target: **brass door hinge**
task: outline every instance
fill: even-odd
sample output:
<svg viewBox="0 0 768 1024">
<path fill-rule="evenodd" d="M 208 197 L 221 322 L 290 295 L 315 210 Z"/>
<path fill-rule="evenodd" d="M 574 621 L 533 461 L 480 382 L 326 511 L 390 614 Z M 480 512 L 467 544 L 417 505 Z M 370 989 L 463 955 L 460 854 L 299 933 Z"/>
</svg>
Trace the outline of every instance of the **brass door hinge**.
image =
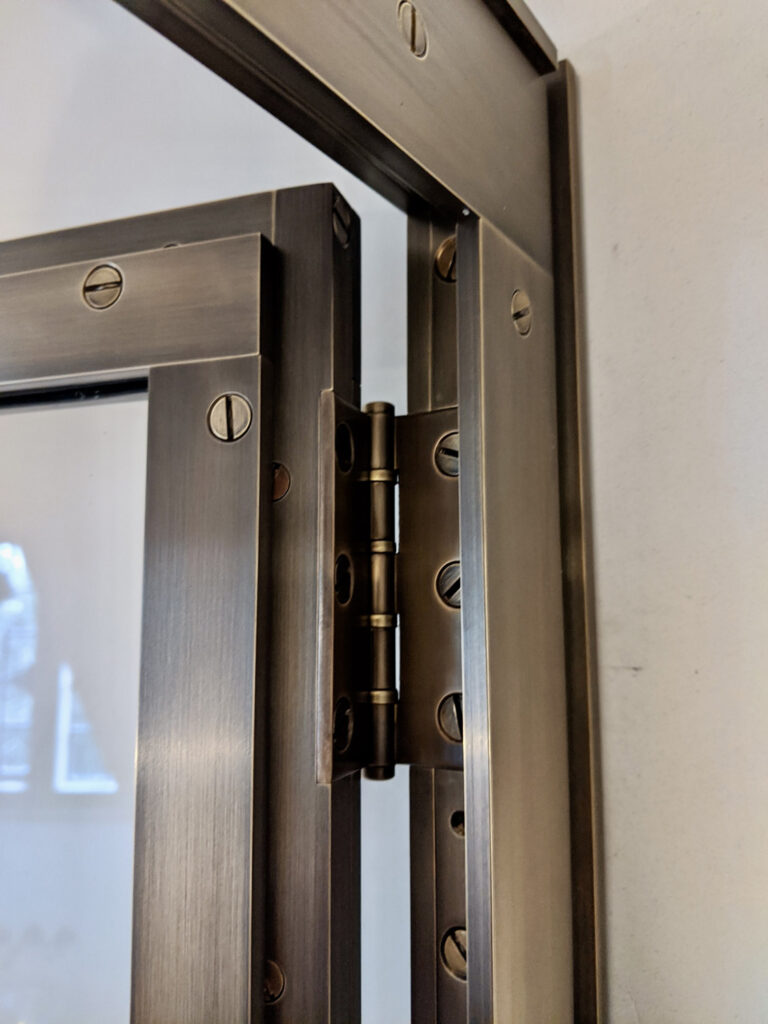
<svg viewBox="0 0 768 1024">
<path fill-rule="evenodd" d="M 321 692 L 319 781 L 326 781 L 362 769 L 367 778 L 382 780 L 393 777 L 395 763 L 457 769 L 462 767 L 463 722 L 460 675 L 460 613 L 461 579 L 458 545 L 458 473 L 459 447 L 455 408 L 397 418 L 390 403 L 374 402 L 360 412 L 326 391 L 321 400 L 321 457 L 324 461 L 321 530 L 334 531 L 322 547 L 333 552 L 333 601 L 329 603 L 327 642 L 320 651 Z M 396 549 L 395 492 L 399 483 L 400 553 Z M 400 660 L 397 664 L 396 628 L 400 625 Z M 320 586 L 327 586 L 328 573 L 321 572 Z"/>
</svg>

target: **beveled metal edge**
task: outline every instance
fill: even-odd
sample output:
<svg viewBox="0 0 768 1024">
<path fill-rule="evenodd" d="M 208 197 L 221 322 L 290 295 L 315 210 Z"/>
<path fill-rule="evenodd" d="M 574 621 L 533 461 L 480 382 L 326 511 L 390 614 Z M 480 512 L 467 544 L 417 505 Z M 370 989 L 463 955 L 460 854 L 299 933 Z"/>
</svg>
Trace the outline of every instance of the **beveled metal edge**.
<svg viewBox="0 0 768 1024">
<path fill-rule="evenodd" d="M 468 960 L 468 974 L 470 1021 L 493 1021 L 493 977 L 490 758 L 490 723 L 487 685 L 488 665 L 485 604 L 485 508 L 478 496 L 484 494 L 484 418 L 481 403 L 481 322 L 477 307 L 481 287 L 480 246 L 480 222 L 474 217 L 458 225 L 457 240 L 462 259 L 459 287 L 458 347 L 459 369 L 459 428 L 462 440 L 462 463 L 459 482 L 460 530 L 465 541 L 461 547 L 462 575 L 462 680 L 464 708 L 464 734 L 466 847 L 467 928 L 472 944 Z M 486 771 L 471 770 L 485 763 Z"/>
<path fill-rule="evenodd" d="M 565 645 L 568 700 L 574 936 L 574 1011 L 577 1024 L 595 1024 L 605 1019 L 604 901 L 602 891 L 603 838 L 600 817 L 600 759 L 597 654 L 593 557 L 586 334 L 578 117 L 578 82 L 572 66 L 564 61 L 549 85 L 550 134 L 555 273 L 559 451 Z"/>
</svg>

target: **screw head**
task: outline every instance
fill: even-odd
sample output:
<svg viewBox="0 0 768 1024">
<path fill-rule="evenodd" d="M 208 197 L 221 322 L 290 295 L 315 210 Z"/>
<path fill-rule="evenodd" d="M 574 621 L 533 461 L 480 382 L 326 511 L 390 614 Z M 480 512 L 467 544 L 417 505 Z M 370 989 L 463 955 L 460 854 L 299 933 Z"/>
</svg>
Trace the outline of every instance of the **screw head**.
<svg viewBox="0 0 768 1024">
<path fill-rule="evenodd" d="M 426 56 L 428 45 L 426 27 L 422 16 L 410 0 L 401 0 L 398 6 L 397 15 L 401 33 L 411 52 L 414 56 L 421 59 Z"/>
<path fill-rule="evenodd" d="M 525 336 L 529 334 L 531 329 L 533 316 L 530 300 L 526 291 L 522 289 L 518 289 L 513 294 L 511 304 L 511 313 L 513 321 L 518 332 L 521 336 Z"/>
<path fill-rule="evenodd" d="M 459 561 L 452 561 L 443 566 L 439 571 L 436 581 L 436 588 L 438 594 L 445 604 L 452 608 L 459 608 L 461 603 L 461 570 Z"/>
<path fill-rule="evenodd" d="M 252 421 L 252 408 L 249 402 L 241 395 L 234 393 L 227 393 L 216 398 L 208 410 L 208 424 L 210 432 L 219 440 L 225 442 L 233 442 L 239 440 L 248 430 Z"/>
<path fill-rule="evenodd" d="M 444 240 L 436 250 L 434 262 L 434 270 L 439 279 L 448 283 L 455 283 L 457 279 L 456 257 L 457 255 L 456 236 L 450 236 Z"/>
<path fill-rule="evenodd" d="M 268 959 L 265 963 L 264 988 L 264 999 L 267 1004 L 275 1003 L 279 1000 L 285 989 L 285 977 L 280 967 L 273 961 Z"/>
<path fill-rule="evenodd" d="M 442 699 L 438 707 L 437 718 L 439 727 L 442 733 L 452 742 L 459 743 L 463 742 L 463 706 L 461 693 L 451 693 Z"/>
<path fill-rule="evenodd" d="M 440 472 L 449 477 L 458 477 L 459 473 L 459 432 L 452 432 L 441 438 L 435 450 L 435 463 Z"/>
<path fill-rule="evenodd" d="M 466 981 L 467 975 L 467 940 L 466 927 L 458 926 L 449 929 L 444 935 L 441 944 L 441 957 L 443 965 L 448 972 L 459 980 Z"/>
<path fill-rule="evenodd" d="M 85 278 L 82 288 L 82 296 L 87 305 L 93 309 L 100 310 L 106 309 L 113 305 L 121 295 L 123 287 L 123 276 L 119 268 L 111 264 L 102 264 L 92 269 Z"/>
<path fill-rule="evenodd" d="M 347 248 L 351 242 L 353 220 L 351 211 L 348 205 L 341 195 L 336 194 L 333 207 L 332 216 L 333 232 L 343 248 Z"/>
</svg>

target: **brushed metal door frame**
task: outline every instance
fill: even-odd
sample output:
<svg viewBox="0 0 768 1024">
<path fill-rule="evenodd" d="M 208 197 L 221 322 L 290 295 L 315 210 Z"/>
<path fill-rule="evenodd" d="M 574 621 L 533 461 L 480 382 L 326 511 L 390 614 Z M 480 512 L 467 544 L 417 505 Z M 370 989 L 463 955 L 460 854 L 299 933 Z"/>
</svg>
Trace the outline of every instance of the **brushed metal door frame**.
<svg viewBox="0 0 768 1024">
<path fill-rule="evenodd" d="M 504 250 L 485 243 L 496 235 L 548 279 L 556 301 L 546 309 L 548 351 L 557 343 L 557 372 L 547 379 L 548 394 L 525 425 L 527 437 L 535 439 L 537 426 L 552 427 L 551 399 L 557 396 L 556 429 L 560 454 L 559 487 L 547 490 L 539 521 L 549 566 L 558 560 L 568 569 L 562 584 L 549 573 L 549 618 L 521 640 L 520 664 L 547 656 L 540 637 L 555 634 L 566 658 L 558 669 L 558 700 L 549 703 L 552 729 L 542 738 L 560 782 L 541 791 L 542 802 L 554 798 L 558 837 L 569 847 L 573 880 L 571 897 L 560 887 L 559 918 L 572 916 L 572 954 L 562 955 L 559 992 L 573 980 L 573 1016 L 580 1022 L 600 1018 L 599 837 L 597 809 L 596 678 L 589 519 L 589 473 L 586 459 L 583 312 L 579 298 L 580 233 L 576 170 L 575 81 L 522 0 L 424 0 L 350 4 L 321 0 L 117 0 L 410 213 L 409 283 L 423 285 L 409 296 L 409 412 L 459 405 L 459 420 L 469 426 L 476 458 L 489 440 L 477 418 L 511 398 L 480 369 L 481 318 L 486 308 L 509 308 L 514 286 L 492 262 Z M 491 665 L 504 648 L 501 632 L 485 629 L 496 598 L 486 588 L 481 564 L 520 571 L 496 531 L 486 532 L 490 477 L 482 470 L 466 476 L 462 491 L 461 555 L 474 567 L 462 589 L 477 614 L 463 613 L 467 747 L 465 761 L 466 802 L 489 810 L 481 816 L 485 832 L 467 842 L 467 893 L 477 939 L 469 938 L 468 1007 L 470 1020 L 492 1020 L 494 1004 L 527 1008 L 551 979 L 547 928 L 530 927 L 529 946 L 508 974 L 508 951 L 501 954 L 490 939 L 499 921 L 517 912 L 501 899 L 525 872 L 520 855 L 536 879 L 540 850 L 523 840 L 490 856 L 495 832 L 505 830 L 491 797 L 497 752 L 490 742 L 492 730 L 517 727 L 501 689 L 491 683 Z M 433 240 L 460 225 L 459 275 L 474 275 L 475 287 L 458 289 L 456 316 L 448 311 L 445 290 L 432 284 Z M 548 887 L 542 881 L 536 886 L 541 906 L 549 907 Z M 512 473 L 491 453 L 497 472 Z M 559 516 L 559 536 L 550 529 Z"/>
<path fill-rule="evenodd" d="M 271 481 L 271 319 L 265 300 L 272 290 L 273 254 L 264 236 L 252 233 L 239 238 L 117 255 L 95 248 L 92 259 L 19 270 L 0 276 L 0 379 L 0 402 L 71 395 L 85 383 L 93 396 L 106 381 L 110 394 L 144 381 L 149 389 L 142 648 L 138 727 L 132 978 L 132 1020 L 149 1021 L 181 1016 L 188 1021 L 261 1020 L 266 850 L 265 668 L 268 621 L 265 611 L 270 565 L 268 534 Z M 207 414 L 216 397 L 227 392 L 243 396 L 253 410 L 249 430 L 232 444 L 213 437 Z M 110 309 L 90 309 L 81 293 L 88 270 L 106 262 L 120 269 L 124 290 Z M 2 246 L 5 265 L 23 265 L 24 246 Z"/>
</svg>

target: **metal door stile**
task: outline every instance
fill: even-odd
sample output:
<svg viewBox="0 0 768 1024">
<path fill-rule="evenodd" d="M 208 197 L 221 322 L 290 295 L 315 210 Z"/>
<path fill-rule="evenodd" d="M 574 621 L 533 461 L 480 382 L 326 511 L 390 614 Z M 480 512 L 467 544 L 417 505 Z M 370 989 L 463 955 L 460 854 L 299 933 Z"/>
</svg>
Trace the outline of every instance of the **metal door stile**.
<svg viewBox="0 0 768 1024">
<path fill-rule="evenodd" d="M 138 747 L 132 1008 L 133 1024 L 182 1019 L 189 1024 L 261 1021 L 264 891 L 266 659 L 269 553 L 267 528 L 271 490 L 270 436 L 271 406 L 259 355 L 162 367 L 150 371 L 143 628 Z M 214 436 L 207 422 L 207 412 L 221 395 L 241 395 L 252 409 L 252 423 L 242 438 L 229 442 Z"/>
</svg>

